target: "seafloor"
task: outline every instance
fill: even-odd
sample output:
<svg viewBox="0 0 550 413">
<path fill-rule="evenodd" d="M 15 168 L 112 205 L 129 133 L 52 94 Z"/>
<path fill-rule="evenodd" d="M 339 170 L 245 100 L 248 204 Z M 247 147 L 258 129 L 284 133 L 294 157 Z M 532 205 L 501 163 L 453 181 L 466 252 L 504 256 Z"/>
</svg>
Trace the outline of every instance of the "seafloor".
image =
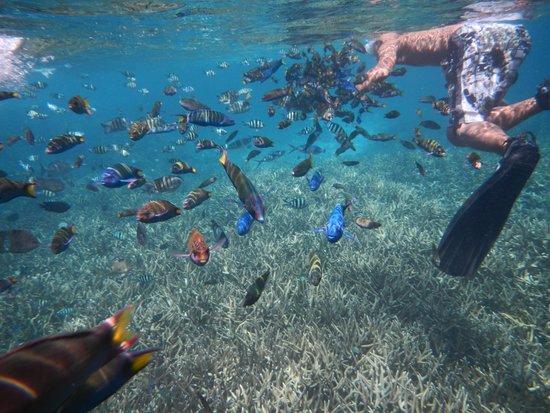
<svg viewBox="0 0 550 413">
<path fill-rule="evenodd" d="M 148 226 L 148 247 L 142 247 L 135 242 L 135 220 L 117 220 L 117 211 L 142 204 L 144 194 L 124 189 L 89 193 L 80 185 L 67 189 L 63 198 L 72 200 L 73 209 L 62 220 L 75 223 L 79 231 L 68 252 L 55 256 L 45 247 L 24 255 L 0 254 L 0 264 L 6 274 L 16 274 L 20 281 L 12 293 L 0 296 L 0 353 L 34 337 L 93 326 L 128 303 L 136 304 L 133 326 L 142 346 L 161 348 L 151 364 L 97 411 L 207 411 L 198 395 L 203 396 L 214 411 L 349 411 L 540 412 L 549 410 L 548 364 L 549 356 L 548 191 L 542 191 L 550 177 L 548 157 L 543 157 L 495 246 L 474 280 L 461 280 L 444 275 L 433 266 L 431 250 L 457 207 L 492 171 L 497 158 L 488 156 L 484 169 L 480 173 L 462 168 L 467 150 L 452 148 L 445 160 L 407 151 L 394 141 L 386 154 L 364 158 L 361 166 L 347 168 L 334 161 L 322 166 L 327 180 L 318 192 L 310 193 L 303 180 L 291 180 L 288 169 L 261 167 L 251 176 L 260 193 L 266 194 L 267 223 L 256 224 L 249 235 L 238 238 L 232 226 L 239 211 L 225 201 L 235 193 L 220 166 L 211 200 L 176 219 Z M 232 242 L 202 268 L 170 256 L 171 249 L 183 249 L 190 226 L 198 226 L 211 243 L 210 219 L 223 224 Z M 332 207 L 348 192 L 357 199 L 348 217 L 348 226 L 359 242 L 344 240 L 333 246 L 311 228 L 323 225 Z M 272 272 L 262 297 L 252 308 L 241 307 L 247 286 L 268 267 Z M 32 229 L 46 245 L 52 234 L 51 223 L 37 221 L 34 214 L 23 214 L 16 227 Z M 318 252 L 325 268 L 319 287 L 307 283 L 307 257 L 312 249 Z M 186 176 L 181 190 L 160 196 L 180 205 L 194 178 Z M 383 224 L 371 231 L 354 226 L 353 217 L 362 214 Z M 303 195 L 310 205 L 301 211 L 288 208 L 282 199 Z M 111 270 L 113 259 L 127 259 L 131 270 L 121 274 Z M 425 164 L 429 175 L 421 178 L 414 169 L 413 158 Z M 346 184 L 345 191 L 333 189 L 334 181 Z"/>
</svg>

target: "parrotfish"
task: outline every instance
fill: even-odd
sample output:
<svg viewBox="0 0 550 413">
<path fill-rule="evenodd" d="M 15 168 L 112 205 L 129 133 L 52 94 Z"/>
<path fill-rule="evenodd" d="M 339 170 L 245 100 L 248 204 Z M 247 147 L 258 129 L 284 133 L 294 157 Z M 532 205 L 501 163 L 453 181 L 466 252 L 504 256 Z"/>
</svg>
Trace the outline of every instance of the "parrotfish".
<svg viewBox="0 0 550 413">
<path fill-rule="evenodd" d="M 347 238 L 355 238 L 345 230 L 345 212 L 348 207 L 352 204 L 351 200 L 347 199 L 343 204 L 337 204 L 332 211 L 329 217 L 329 219 L 325 227 L 317 228 L 316 227 L 315 231 L 325 233 L 327 240 L 331 243 L 335 243 L 340 240 L 343 235 Z"/>
<path fill-rule="evenodd" d="M 252 215 L 246 210 L 245 210 L 238 219 L 236 223 L 236 231 L 238 235 L 243 236 L 247 234 L 250 230 L 254 222 L 254 219 Z"/>
<path fill-rule="evenodd" d="M 319 189 L 320 185 L 324 182 L 325 178 L 324 177 L 321 173 L 320 171 L 316 171 L 311 178 L 308 178 L 308 185 L 311 191 L 315 191 Z"/>
</svg>

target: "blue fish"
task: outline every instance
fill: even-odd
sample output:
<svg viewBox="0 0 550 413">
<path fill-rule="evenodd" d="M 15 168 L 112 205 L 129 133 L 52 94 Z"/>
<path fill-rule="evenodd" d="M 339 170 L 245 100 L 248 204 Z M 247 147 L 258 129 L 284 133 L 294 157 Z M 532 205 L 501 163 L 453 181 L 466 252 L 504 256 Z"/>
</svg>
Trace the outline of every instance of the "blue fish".
<svg viewBox="0 0 550 413">
<path fill-rule="evenodd" d="M 249 212 L 245 210 L 241 216 L 239 218 L 236 223 L 236 230 L 238 234 L 238 235 L 243 236 L 247 234 L 250 230 L 254 222 L 254 218 L 253 217 Z"/>
<path fill-rule="evenodd" d="M 308 180 L 308 184 L 311 191 L 315 191 L 319 189 L 320 185 L 324 182 L 325 178 L 324 177 L 318 169 L 313 175 L 311 178 L 307 178 Z"/>
<path fill-rule="evenodd" d="M 261 82 L 263 82 L 271 77 L 282 65 L 283 64 L 282 59 L 278 59 L 269 63 L 262 68 L 262 75 L 260 79 Z"/>
<path fill-rule="evenodd" d="M 344 215 L 347 208 L 352 204 L 352 200 L 346 200 L 344 204 L 337 204 L 332 211 L 329 217 L 329 219 L 325 227 L 317 228 L 314 230 L 317 232 L 322 232 L 326 234 L 327 240 L 331 243 L 335 243 L 340 240 L 343 235 L 347 238 L 354 239 L 354 236 L 346 231 L 345 230 L 345 217 Z"/>
</svg>

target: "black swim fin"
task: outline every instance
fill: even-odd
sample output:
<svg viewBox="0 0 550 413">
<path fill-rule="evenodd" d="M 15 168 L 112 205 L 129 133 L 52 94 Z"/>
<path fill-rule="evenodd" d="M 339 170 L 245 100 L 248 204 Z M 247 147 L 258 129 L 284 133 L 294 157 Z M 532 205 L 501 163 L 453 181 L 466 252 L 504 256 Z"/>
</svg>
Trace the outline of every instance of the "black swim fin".
<svg viewBox="0 0 550 413">
<path fill-rule="evenodd" d="M 523 139 L 515 139 L 510 144 L 496 171 L 473 193 L 457 212 L 448 226 L 437 248 L 436 255 L 436 264 L 442 271 L 453 276 L 468 277 L 473 275 L 489 252 L 500 233 L 508 217 L 513 205 L 536 166 L 539 159 L 539 152 L 536 143 Z"/>
</svg>

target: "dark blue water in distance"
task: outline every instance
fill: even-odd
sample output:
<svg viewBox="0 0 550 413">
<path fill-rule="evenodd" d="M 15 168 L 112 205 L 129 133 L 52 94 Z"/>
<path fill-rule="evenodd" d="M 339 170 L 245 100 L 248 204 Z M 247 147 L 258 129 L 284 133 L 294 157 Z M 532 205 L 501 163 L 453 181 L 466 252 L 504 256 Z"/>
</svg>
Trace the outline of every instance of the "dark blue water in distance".
<svg viewBox="0 0 550 413">
<path fill-rule="evenodd" d="M 419 100 L 424 96 L 447 97 L 443 71 L 438 67 L 406 67 L 406 75 L 387 78 L 403 93 L 399 96 L 375 99 L 386 105 L 362 114 L 360 126 L 370 132 L 396 135 L 393 141 L 377 142 L 358 135 L 352 149 L 336 157 L 339 144 L 321 119 L 322 132 L 315 144 L 325 151 L 314 155 L 308 178 L 319 169 L 325 179 L 318 191 L 310 191 L 306 177 L 294 178 L 290 172 L 307 155 L 291 149 L 308 139 L 300 131 L 314 122 L 315 112 L 281 130 L 277 125 L 288 114 L 284 105 L 261 101 L 264 93 L 286 86 L 285 73 L 296 62 L 284 55 L 293 47 L 311 56 L 308 47 L 324 56 L 323 46 L 330 42 L 338 51 L 352 38 L 364 43 L 382 32 L 419 30 L 463 21 L 471 1 L 282 1 L 61 2 L 6 1 L 0 4 L 0 90 L 19 91 L 23 98 L 0 101 L 0 169 L 12 180 L 23 182 L 44 178 L 52 162 L 62 161 L 72 165 L 79 154 L 85 157 L 82 167 L 47 175 L 63 185 L 61 192 L 49 193 L 40 188 L 36 199 L 22 196 L 0 205 L 0 281 L 14 275 L 18 282 L 0 295 L 0 354 L 39 337 L 91 328 L 128 304 L 135 306 L 131 330 L 140 336 L 135 349 L 159 348 L 148 366 L 97 408 L 101 412 L 261 411 L 330 412 L 457 411 L 548 412 L 548 287 L 549 170 L 548 112 L 542 112 L 507 132 L 511 136 L 531 130 L 539 144 L 541 159 L 491 252 L 472 280 L 446 276 L 432 263 L 432 250 L 461 203 L 493 173 L 501 156 L 481 151 L 482 169 L 471 169 L 465 156 L 473 150 L 456 147 L 445 137 L 449 119 Z M 195 143 L 176 130 L 131 141 L 126 130 L 107 134 L 101 124 L 120 115 L 133 122 L 146 117 L 155 101 L 162 101 L 161 118 L 170 124 L 186 112 L 178 103 L 181 98 L 193 98 L 236 121 L 220 135 L 213 126 L 197 126 L 198 139 L 212 139 L 223 148 L 229 133 L 238 130 L 237 139 L 257 135 L 269 137 L 275 144 L 247 162 L 253 144 L 227 151 L 229 158 L 251 180 L 265 206 L 265 223 L 254 223 L 249 233 L 239 237 L 234 226 L 244 210 L 215 150 L 196 151 Z M 550 75 L 550 8 L 545 1 L 526 2 L 516 23 L 526 26 L 533 45 L 504 101 L 509 104 L 534 96 L 537 86 Z M 176 191 L 161 193 L 127 188 L 88 190 L 85 185 L 98 180 L 106 168 L 120 162 L 142 169 L 147 181 L 170 175 L 171 158 L 181 159 L 197 169 L 197 173 L 181 175 L 183 182 Z M 206 202 L 165 222 L 146 224 L 147 245 L 136 242 L 136 217 L 117 218 L 117 212 L 163 198 L 180 208 L 189 192 L 214 175 L 217 179 Z M 174 258 L 174 251 L 188 253 L 187 238 L 196 227 L 212 249 L 216 241 L 210 225 L 213 220 L 224 228 L 230 246 L 212 252 L 208 264 L 199 267 L 188 258 Z M 401 146 L 400 140 L 412 141 L 420 120 L 433 120 L 442 126 L 440 130 L 422 129 L 425 137 L 438 140 L 448 153 L 443 159 Z M 335 205 L 354 200 L 345 214 L 347 236 L 332 245 L 322 231 Z M 70 131 L 82 132 L 86 142 L 60 154 L 45 155 L 47 141 Z M 249 111 L 234 114 L 217 98 L 223 91 L 250 88 Z M 8 234 L 13 229 L 31 231 L 41 245 L 25 253 L 10 252 Z M 243 74 L 264 62 L 282 58 L 283 66 L 265 82 L 243 83 Z M 67 250 L 54 256 L 49 246 L 58 227 L 75 224 L 77 231 Z M 269 269 L 266 287 L 255 305 L 242 307 L 248 287 Z M 66 103 L 75 94 L 87 98 L 94 112 L 91 116 L 73 114 Z M 310 284 L 311 255 L 318 255 L 323 273 L 319 286 Z M 53 213 L 38 207 L 39 202 L 64 201 L 71 206 L 66 213 Z M 359 61 L 351 65 L 351 82 L 360 63 L 368 69 L 377 64 L 374 56 L 355 52 Z M 34 146 L 22 139 L 10 145 L 10 137 L 22 136 L 26 126 L 35 134 Z M 281 158 L 260 164 L 255 162 L 275 150 L 285 151 Z M 349 135 L 359 123 L 333 118 Z M 382 225 L 368 230 L 358 225 L 365 217 Z M 260 119 L 266 126 L 257 131 L 243 124 Z M 45 119 L 30 119 L 30 110 L 48 115 Z M 169 84 L 178 90 L 172 97 L 162 92 Z M 384 117 L 391 109 L 401 112 L 395 120 Z M 426 176 L 419 175 L 415 161 L 426 167 Z M 99 145 L 107 148 L 107 154 L 93 153 Z M 302 210 L 291 205 L 297 200 L 307 204 Z M 488 11 L 497 4 L 514 2 L 485 2 Z M 360 161 L 357 166 L 345 166 L 341 161 Z M 275 116 L 268 117 L 269 105 L 275 106 Z M 179 82 L 168 81 L 171 72 L 179 77 Z M 342 107 L 358 116 L 358 108 Z M 0 398 L 0 411 L 9 410 Z"/>
</svg>

